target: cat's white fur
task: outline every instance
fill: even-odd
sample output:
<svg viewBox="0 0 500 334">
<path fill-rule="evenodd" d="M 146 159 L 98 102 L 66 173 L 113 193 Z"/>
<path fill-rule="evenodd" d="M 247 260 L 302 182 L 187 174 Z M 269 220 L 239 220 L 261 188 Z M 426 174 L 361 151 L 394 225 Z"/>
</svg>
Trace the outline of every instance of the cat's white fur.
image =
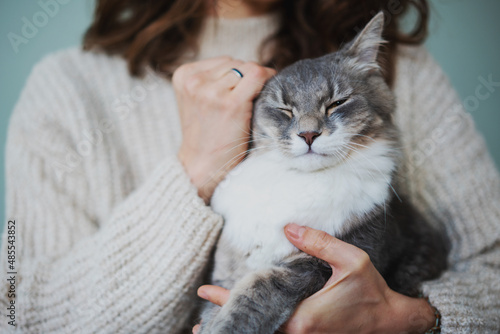
<svg viewBox="0 0 500 334">
<path fill-rule="evenodd" d="M 355 215 L 362 215 L 372 210 L 375 205 L 383 205 L 390 194 L 389 182 L 396 163 L 389 152 L 393 149 L 389 142 L 379 140 L 362 149 L 351 152 L 347 160 L 332 167 L 311 171 L 310 165 L 320 166 L 331 162 L 332 155 L 306 154 L 297 148 L 297 157 L 286 157 L 276 150 L 251 155 L 228 174 L 226 178 L 217 188 L 212 199 L 212 208 L 226 219 L 221 237 L 237 250 L 249 255 L 247 262 L 248 268 L 261 269 L 297 250 L 285 237 L 283 227 L 292 222 L 321 230 L 333 235 L 345 230 L 346 219 Z M 321 153 L 321 148 L 328 144 L 319 141 L 315 152 Z"/>
</svg>

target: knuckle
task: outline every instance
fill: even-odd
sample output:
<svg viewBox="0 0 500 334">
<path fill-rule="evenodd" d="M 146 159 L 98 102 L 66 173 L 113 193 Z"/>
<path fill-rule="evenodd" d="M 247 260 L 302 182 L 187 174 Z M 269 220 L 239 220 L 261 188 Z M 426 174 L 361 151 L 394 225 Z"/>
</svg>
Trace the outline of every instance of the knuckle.
<svg viewBox="0 0 500 334">
<path fill-rule="evenodd" d="M 181 86 L 182 78 L 182 71 L 180 67 L 174 71 L 172 78 L 172 84 L 174 88 L 177 88 Z"/>
<path fill-rule="evenodd" d="M 267 70 L 263 67 L 255 63 L 249 63 L 248 66 L 248 74 L 256 79 L 266 79 L 267 77 Z"/>
<path fill-rule="evenodd" d="M 360 249 L 358 249 L 354 257 L 353 266 L 353 272 L 363 272 L 371 263 L 371 261 L 369 255 L 364 251 Z"/>
<path fill-rule="evenodd" d="M 182 79 L 190 69 L 191 65 L 192 64 L 188 63 L 180 66 L 174 71 L 172 79 L 174 82 L 177 81 L 182 80 Z"/>
<path fill-rule="evenodd" d="M 267 73 L 269 77 L 273 76 L 277 74 L 277 70 L 273 68 L 267 68 Z"/>
<path fill-rule="evenodd" d="M 293 334 L 304 334 L 311 333 L 311 332 L 314 327 L 314 321 L 311 316 L 307 316 L 301 315 L 303 316 L 295 316 L 291 318 L 287 325 L 286 329 L 286 333 Z"/>
<path fill-rule="evenodd" d="M 203 82 L 203 76 L 199 73 L 190 76 L 184 80 L 183 85 L 184 90 L 190 94 L 191 95 L 195 95 L 198 91 Z"/>
<path fill-rule="evenodd" d="M 328 252 L 329 248 L 332 247 L 333 243 L 333 239 L 330 235 L 323 231 L 319 231 L 317 236 L 315 238 L 313 245 L 313 246 L 315 250 L 316 248 L 318 257 L 321 258 L 325 256 Z"/>
<path fill-rule="evenodd" d="M 242 63 L 234 62 L 228 63 L 228 69 L 233 69 L 233 68 L 238 70 L 239 71 L 245 76 L 249 75 L 249 72 L 247 68 L 243 67 Z"/>
<path fill-rule="evenodd" d="M 209 105 L 214 105 L 214 104 L 223 106 L 224 100 L 225 100 L 221 95 L 220 91 L 211 87 L 205 87 L 200 93 L 202 102 L 206 103 Z"/>
</svg>

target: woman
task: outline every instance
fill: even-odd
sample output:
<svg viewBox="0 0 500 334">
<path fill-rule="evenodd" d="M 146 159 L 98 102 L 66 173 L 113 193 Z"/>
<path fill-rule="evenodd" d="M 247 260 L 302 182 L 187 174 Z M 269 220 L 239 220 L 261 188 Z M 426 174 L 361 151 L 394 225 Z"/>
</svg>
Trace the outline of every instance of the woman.
<svg viewBox="0 0 500 334">
<path fill-rule="evenodd" d="M 7 216 L 16 222 L 15 285 L 3 280 L 2 309 L 14 306 L 16 325 L 25 332 L 179 333 L 196 323 L 196 291 L 202 282 L 209 257 L 223 223 L 207 204 L 215 187 L 244 151 L 253 100 L 266 80 L 280 68 L 300 58 L 317 56 L 336 49 L 341 43 L 352 38 L 377 11 L 384 10 L 388 15 L 385 36 L 389 43 L 382 63 L 399 102 L 396 119 L 403 135 L 404 160 L 399 191 L 405 193 L 430 221 L 444 225 L 452 242 L 450 268 L 440 279 L 424 284 L 423 292 L 442 315 L 442 331 L 446 333 L 496 332 L 500 295 L 500 237 L 499 220 L 500 181 L 485 147 L 442 72 L 422 48 L 402 45 L 422 42 L 428 13 L 426 1 L 360 1 L 354 6 L 351 1 L 218 0 L 172 1 L 107 0 L 98 2 L 95 19 L 85 38 L 85 46 L 92 51 L 69 50 L 46 58 L 33 70 L 10 123 L 7 153 Z M 289 225 L 287 235 L 296 246 L 331 263 L 335 273 L 322 291 L 303 302 L 283 330 L 289 333 L 309 332 L 423 332 L 432 327 L 436 315 L 424 299 L 410 299 L 389 290 L 362 251 L 316 231 Z M 420 19 L 414 32 L 406 37 L 398 32 L 397 20 L 412 2 L 417 7 Z M 208 299 L 222 304 L 226 293 L 214 287 L 205 287 L 198 293 Z M 3 240 L 2 268 L 7 277 L 7 241 Z M 241 70 L 243 78 L 236 77 L 230 68 Z M 14 285 L 15 297 L 6 294 Z M 6 320 L 0 326 L 12 329 Z"/>
</svg>

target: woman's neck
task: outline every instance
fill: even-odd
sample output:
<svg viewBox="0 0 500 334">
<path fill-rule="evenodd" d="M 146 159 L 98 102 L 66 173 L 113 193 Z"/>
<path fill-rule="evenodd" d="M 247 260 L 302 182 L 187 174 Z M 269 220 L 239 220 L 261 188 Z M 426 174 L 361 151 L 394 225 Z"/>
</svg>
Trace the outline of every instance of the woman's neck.
<svg viewBox="0 0 500 334">
<path fill-rule="evenodd" d="M 233 19 L 247 18 L 256 16 L 260 16 L 272 12 L 279 5 L 280 1 L 278 0 L 215 0 L 213 6 L 211 6 L 209 14 L 212 16 L 216 16 L 224 18 Z"/>
</svg>

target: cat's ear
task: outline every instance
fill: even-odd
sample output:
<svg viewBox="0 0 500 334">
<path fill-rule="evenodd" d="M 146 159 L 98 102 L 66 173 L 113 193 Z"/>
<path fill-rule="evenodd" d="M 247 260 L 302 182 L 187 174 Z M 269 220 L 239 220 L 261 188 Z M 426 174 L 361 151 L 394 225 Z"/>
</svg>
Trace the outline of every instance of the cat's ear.
<svg viewBox="0 0 500 334">
<path fill-rule="evenodd" d="M 377 62 L 377 58 L 380 45 L 386 41 L 382 39 L 382 34 L 384 27 L 384 15 L 382 11 L 370 20 L 370 21 L 360 33 L 358 34 L 354 40 L 345 46 L 345 53 L 356 61 L 357 66 L 367 70 L 372 69 L 379 69 L 379 66 Z"/>
</svg>

